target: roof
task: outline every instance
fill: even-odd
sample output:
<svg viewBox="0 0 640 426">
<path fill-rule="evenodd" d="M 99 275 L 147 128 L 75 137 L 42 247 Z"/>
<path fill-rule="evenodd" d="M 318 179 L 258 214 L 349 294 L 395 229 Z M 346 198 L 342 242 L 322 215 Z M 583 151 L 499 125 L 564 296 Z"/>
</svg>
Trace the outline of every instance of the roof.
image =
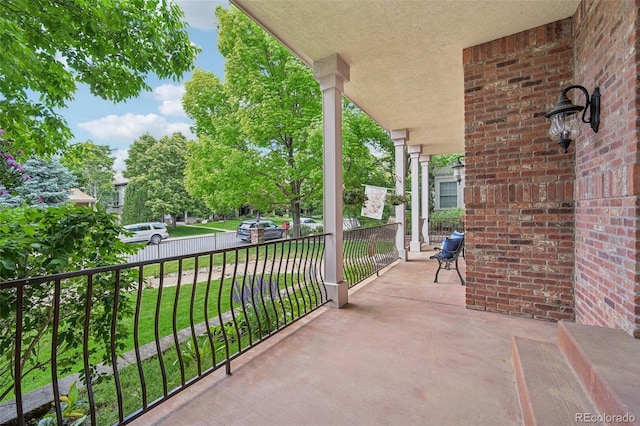
<svg viewBox="0 0 640 426">
<path fill-rule="evenodd" d="M 71 191 L 72 192 L 69 197 L 70 201 L 77 204 L 92 204 L 97 202 L 97 199 L 83 192 L 77 188 L 72 188 Z"/>
</svg>

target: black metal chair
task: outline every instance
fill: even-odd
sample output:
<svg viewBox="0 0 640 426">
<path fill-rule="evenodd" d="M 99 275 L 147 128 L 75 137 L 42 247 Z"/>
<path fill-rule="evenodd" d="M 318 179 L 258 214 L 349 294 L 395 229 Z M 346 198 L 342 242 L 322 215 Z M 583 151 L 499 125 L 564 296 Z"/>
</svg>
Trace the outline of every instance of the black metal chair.
<svg viewBox="0 0 640 426">
<path fill-rule="evenodd" d="M 451 263 L 455 263 L 455 268 L 461 281 L 461 285 L 465 286 L 465 281 L 460 273 L 458 263 L 458 257 L 464 253 L 464 245 L 465 241 L 464 234 L 455 232 L 452 236 L 445 238 L 441 247 L 434 247 L 437 253 L 429 257 L 438 261 L 439 265 L 434 278 L 434 283 L 437 283 L 439 273 L 441 269 L 451 270 Z"/>
</svg>

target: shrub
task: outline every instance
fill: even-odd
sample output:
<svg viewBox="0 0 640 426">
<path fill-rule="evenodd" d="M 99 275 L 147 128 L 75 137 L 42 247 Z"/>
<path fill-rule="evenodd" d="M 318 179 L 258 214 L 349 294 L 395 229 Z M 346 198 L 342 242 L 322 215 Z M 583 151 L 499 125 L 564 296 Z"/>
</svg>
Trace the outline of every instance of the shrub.
<svg viewBox="0 0 640 426">
<path fill-rule="evenodd" d="M 432 212 L 429 217 L 430 228 L 449 230 L 462 229 L 463 226 L 462 221 L 462 217 L 464 214 L 464 210 L 459 208 L 454 209 L 438 210 Z"/>
<path fill-rule="evenodd" d="M 122 256 L 136 251 L 139 247 L 122 243 L 118 237 L 121 229 L 113 215 L 87 208 L 64 205 L 59 207 L 39 208 L 26 206 L 17 208 L 0 208 L 0 282 L 122 263 Z M 47 366 L 51 360 L 50 336 L 52 336 L 55 282 L 46 282 L 39 285 L 23 285 L 23 313 L 20 360 L 22 367 L 21 376 L 16 378 L 12 367 L 17 346 L 16 331 L 18 290 L 14 287 L 3 288 L 0 292 L 0 365 L 6 366 L 0 372 L 0 400 L 12 393 L 15 380 L 23 379 L 32 372 Z M 62 280 L 60 284 L 59 307 L 58 345 L 56 349 L 59 374 L 69 373 L 82 353 L 83 331 L 87 298 L 87 280 L 83 276 Z M 95 343 L 89 353 L 104 353 L 103 362 L 110 363 L 110 330 L 115 300 L 115 272 L 106 272 L 93 276 L 93 291 L 90 299 L 92 310 L 89 327 Z M 135 284 L 135 277 L 124 272 L 120 277 L 120 289 L 117 313 L 118 323 L 132 314 L 132 304 L 125 295 Z M 116 347 L 121 348 L 128 333 L 123 327 L 117 326 Z"/>
</svg>

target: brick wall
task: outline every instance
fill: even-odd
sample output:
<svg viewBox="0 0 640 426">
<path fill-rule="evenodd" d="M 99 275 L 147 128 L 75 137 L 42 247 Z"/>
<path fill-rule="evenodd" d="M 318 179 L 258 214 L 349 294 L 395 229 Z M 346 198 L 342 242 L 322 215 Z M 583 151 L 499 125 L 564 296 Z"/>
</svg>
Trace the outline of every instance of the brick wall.
<svg viewBox="0 0 640 426">
<path fill-rule="evenodd" d="M 629 0 L 607 1 L 589 1 L 582 2 L 574 17 L 574 36 L 576 41 L 575 82 L 584 86 L 591 92 L 595 86 L 599 86 L 602 94 L 601 126 L 597 135 L 586 125 L 581 126 L 583 131 L 576 142 L 576 180 L 575 184 L 576 216 L 576 313 L 578 322 L 622 329 L 640 339 L 640 303 L 639 212 L 640 178 L 638 136 L 639 104 L 638 75 L 640 62 L 638 28 L 638 12 L 640 2 Z M 579 94 L 581 103 L 584 97 Z"/>
<path fill-rule="evenodd" d="M 574 151 L 572 146 L 569 154 L 562 153 L 558 144 L 546 135 L 550 122 L 543 115 L 554 106 L 561 88 L 573 82 L 573 54 L 572 19 L 567 19 L 467 49 L 463 53 L 465 84 L 465 176 L 466 182 L 465 195 L 468 242 L 466 256 L 467 288 L 466 303 L 469 308 L 553 321 L 561 319 L 574 319 L 573 279 L 574 275 Z"/>
</svg>

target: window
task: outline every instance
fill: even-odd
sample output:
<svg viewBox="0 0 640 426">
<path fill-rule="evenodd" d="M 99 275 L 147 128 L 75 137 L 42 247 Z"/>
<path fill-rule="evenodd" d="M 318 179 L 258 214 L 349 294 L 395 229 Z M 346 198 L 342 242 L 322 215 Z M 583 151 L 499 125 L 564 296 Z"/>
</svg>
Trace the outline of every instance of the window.
<svg viewBox="0 0 640 426">
<path fill-rule="evenodd" d="M 440 209 L 454 208 L 458 207 L 458 185 L 456 181 L 450 182 L 439 182 L 439 195 L 438 200 Z"/>
</svg>

